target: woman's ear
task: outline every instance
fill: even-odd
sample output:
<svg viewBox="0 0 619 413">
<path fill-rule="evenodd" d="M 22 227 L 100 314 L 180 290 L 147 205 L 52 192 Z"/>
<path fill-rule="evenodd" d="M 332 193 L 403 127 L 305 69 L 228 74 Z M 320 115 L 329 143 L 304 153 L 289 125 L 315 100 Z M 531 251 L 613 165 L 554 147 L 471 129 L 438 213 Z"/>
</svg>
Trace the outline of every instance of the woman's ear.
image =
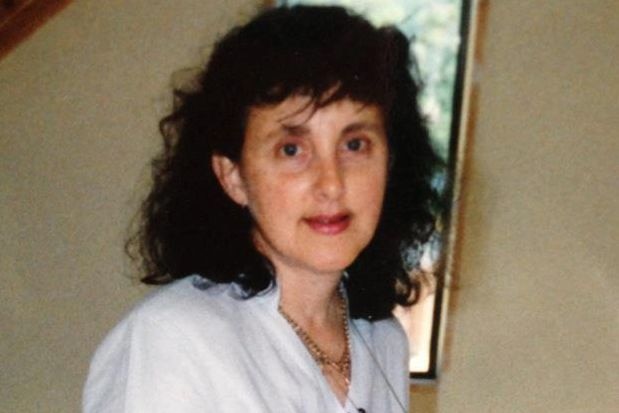
<svg viewBox="0 0 619 413">
<path fill-rule="evenodd" d="M 234 162 L 227 157 L 222 155 L 212 155 L 211 160 L 211 164 L 214 172 L 220 184 L 229 197 L 238 204 L 243 207 L 247 205 L 247 195 L 244 182 L 240 172 L 238 164 Z"/>
</svg>

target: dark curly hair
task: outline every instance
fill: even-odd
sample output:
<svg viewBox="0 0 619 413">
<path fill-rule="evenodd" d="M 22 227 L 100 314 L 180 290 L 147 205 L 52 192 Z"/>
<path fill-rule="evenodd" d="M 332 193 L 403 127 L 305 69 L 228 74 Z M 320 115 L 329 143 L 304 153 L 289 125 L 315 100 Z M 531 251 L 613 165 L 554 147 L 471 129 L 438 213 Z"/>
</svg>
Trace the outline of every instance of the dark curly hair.
<svg viewBox="0 0 619 413">
<path fill-rule="evenodd" d="M 439 160 L 430 146 L 428 133 L 417 104 L 418 87 L 410 72 L 412 64 L 407 37 L 393 27 L 375 28 L 364 19 L 340 7 L 295 6 L 265 10 L 247 24 L 234 28 L 217 43 L 206 67 L 199 76 L 195 91 L 175 91 L 176 107 L 160 124 L 164 146 L 162 153 L 152 162 L 153 188 L 142 205 L 140 227 L 127 245 L 146 273 L 142 281 L 149 284 L 162 284 L 197 273 L 217 283 L 233 282 L 240 285 L 248 298 L 269 288 L 274 282 L 271 263 L 256 250 L 251 237 L 252 219 L 248 212 L 232 201 L 224 192 L 210 166 L 212 154 L 223 155 L 236 162 L 240 158 L 248 112 L 251 107 L 276 104 L 293 95 L 307 95 L 316 109 L 345 98 L 380 107 L 386 122 L 389 150 L 389 173 L 383 209 L 374 238 L 347 269 L 346 286 L 352 317 L 373 320 L 389 317 L 395 304 L 409 304 L 418 286 L 404 268 L 402 252 L 408 247 L 425 241 L 432 231 L 435 218 L 432 207 L 438 197 L 429 184 Z"/>
</svg>

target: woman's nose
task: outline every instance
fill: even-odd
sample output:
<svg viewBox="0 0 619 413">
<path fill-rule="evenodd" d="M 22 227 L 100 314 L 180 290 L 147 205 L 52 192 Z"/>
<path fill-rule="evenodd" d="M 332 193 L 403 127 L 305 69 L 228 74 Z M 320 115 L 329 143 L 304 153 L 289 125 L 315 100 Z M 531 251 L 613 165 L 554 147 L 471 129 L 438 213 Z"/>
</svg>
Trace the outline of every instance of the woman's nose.
<svg viewBox="0 0 619 413">
<path fill-rule="evenodd" d="M 333 158 L 319 160 L 317 167 L 317 176 L 315 186 L 317 196 L 321 199 L 337 199 L 341 197 L 344 192 L 345 187 L 342 167 L 339 163 L 337 159 Z"/>
</svg>

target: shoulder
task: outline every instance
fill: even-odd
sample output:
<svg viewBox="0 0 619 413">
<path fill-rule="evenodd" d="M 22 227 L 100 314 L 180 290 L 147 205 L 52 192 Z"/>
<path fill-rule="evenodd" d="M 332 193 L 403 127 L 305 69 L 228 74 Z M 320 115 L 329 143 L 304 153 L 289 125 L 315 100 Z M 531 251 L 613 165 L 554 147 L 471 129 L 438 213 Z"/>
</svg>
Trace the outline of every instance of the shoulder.
<svg viewBox="0 0 619 413">
<path fill-rule="evenodd" d="M 352 321 L 358 329 L 373 337 L 391 339 L 400 342 L 407 341 L 406 333 L 399 322 L 395 317 L 391 317 L 375 321 L 370 321 L 363 319 L 356 319 Z"/>
<path fill-rule="evenodd" d="M 400 406 L 408 406 L 408 392 L 409 374 L 408 370 L 409 350 L 407 337 L 399 322 L 394 317 L 371 322 L 367 320 L 353 320 L 353 328 L 359 356 L 365 357 L 367 369 L 366 377 L 381 376 L 386 380 L 376 380 L 372 395 L 372 403 L 378 403 L 379 409 L 386 408 L 381 403 L 387 403 L 392 407 L 387 407 L 387 411 L 400 411 Z M 395 400 L 391 395 L 396 395 Z M 393 403 L 397 399 L 399 403 Z"/>
<path fill-rule="evenodd" d="M 250 311 L 244 310 L 247 301 L 238 296 L 229 284 L 207 284 L 206 279 L 196 276 L 190 276 L 159 288 L 142 300 L 109 332 L 98 348 L 92 361 L 92 365 L 113 364 L 124 364 L 128 357 L 147 357 L 152 361 L 155 357 L 166 358 L 175 352 L 189 356 L 198 352 L 203 355 L 207 351 L 223 348 L 235 342 L 243 320 L 250 317 Z M 210 346 L 203 346 L 206 341 Z"/>
<path fill-rule="evenodd" d="M 241 301 L 240 294 L 235 298 L 233 294 L 234 288 L 227 284 L 215 284 L 197 275 L 192 275 L 162 287 L 148 296 L 132 309 L 127 318 L 138 320 L 150 320 L 158 322 L 179 322 L 183 320 L 202 319 L 207 316 L 213 322 L 230 311 Z"/>
<path fill-rule="evenodd" d="M 216 376 L 206 372 L 221 371 L 222 360 L 229 362 L 226 355 L 234 352 L 237 346 L 241 320 L 249 318 L 249 308 L 244 309 L 247 301 L 236 295 L 229 285 L 206 285 L 204 278 L 190 276 L 163 287 L 148 296 L 128 313 L 123 320 L 112 329 L 97 350 L 91 362 L 89 373 L 84 390 L 84 412 L 137 411 L 200 411 L 187 408 L 164 409 L 160 406 L 151 408 L 151 404 L 177 400 L 173 389 L 180 389 L 184 407 L 208 397 L 204 390 L 212 386 Z"/>
<path fill-rule="evenodd" d="M 404 330 L 397 319 L 394 316 L 389 318 L 376 321 L 370 321 L 363 319 L 359 319 L 353 320 L 353 325 L 358 334 L 365 340 L 375 349 L 385 353 L 398 357 L 408 357 L 409 350 L 408 339 Z"/>
<path fill-rule="evenodd" d="M 210 283 L 207 279 L 193 275 L 159 288 L 136 305 L 110 333 L 107 340 L 115 336 L 135 340 L 143 337 L 156 342 L 160 339 L 164 340 L 172 335 L 177 342 L 179 338 L 208 337 L 210 342 L 219 339 L 224 340 L 235 334 L 243 320 L 251 316 L 250 312 L 246 308 L 249 300 L 242 299 L 242 293 L 235 285 Z"/>
</svg>

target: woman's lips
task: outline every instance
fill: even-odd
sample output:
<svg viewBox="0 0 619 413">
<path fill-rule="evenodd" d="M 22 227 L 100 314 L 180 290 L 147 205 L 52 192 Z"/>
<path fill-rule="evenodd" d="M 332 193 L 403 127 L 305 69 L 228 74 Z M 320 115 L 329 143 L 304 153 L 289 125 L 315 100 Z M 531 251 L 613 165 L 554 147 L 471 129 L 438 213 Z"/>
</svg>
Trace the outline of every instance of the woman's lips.
<svg viewBox="0 0 619 413">
<path fill-rule="evenodd" d="M 350 215 L 345 213 L 330 215 L 318 215 L 305 218 L 304 220 L 312 230 L 325 235 L 336 235 L 346 230 L 350 223 Z"/>
</svg>

